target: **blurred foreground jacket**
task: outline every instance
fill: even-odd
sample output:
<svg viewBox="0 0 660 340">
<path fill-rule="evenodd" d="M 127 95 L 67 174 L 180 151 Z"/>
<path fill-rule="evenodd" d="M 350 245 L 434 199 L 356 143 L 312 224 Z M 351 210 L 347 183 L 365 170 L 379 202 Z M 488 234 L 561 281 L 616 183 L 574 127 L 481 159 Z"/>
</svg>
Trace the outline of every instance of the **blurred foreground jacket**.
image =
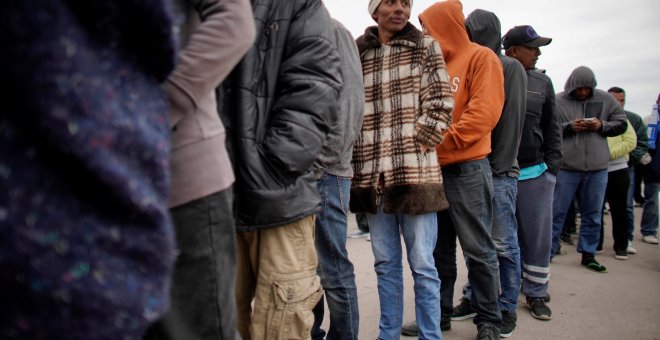
<svg viewBox="0 0 660 340">
<path fill-rule="evenodd" d="M 165 98 L 159 86 L 174 66 L 174 48 L 169 11 L 160 0 L 66 1 L 11 0 L 0 3 L 0 78 L 6 90 L 1 92 L 0 131 L 0 339 L 139 339 L 147 325 L 161 315 L 168 306 L 168 281 L 173 260 L 173 234 L 167 208 L 169 180 L 169 122 Z"/>
</svg>

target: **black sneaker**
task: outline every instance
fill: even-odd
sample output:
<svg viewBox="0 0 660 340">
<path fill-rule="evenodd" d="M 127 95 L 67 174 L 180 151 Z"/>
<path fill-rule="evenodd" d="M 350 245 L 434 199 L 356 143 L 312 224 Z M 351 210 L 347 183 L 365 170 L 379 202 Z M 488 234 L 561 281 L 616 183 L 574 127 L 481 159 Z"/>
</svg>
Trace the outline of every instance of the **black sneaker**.
<svg viewBox="0 0 660 340">
<path fill-rule="evenodd" d="M 451 316 L 451 320 L 457 321 L 464 320 L 475 317 L 477 313 L 472 309 L 470 300 L 466 299 L 467 298 L 462 298 L 460 304 L 454 308 L 453 313 Z"/>
<path fill-rule="evenodd" d="M 535 318 L 541 320 L 551 320 L 552 316 L 552 313 L 549 307 L 547 306 L 543 297 L 537 298 L 539 297 L 526 297 L 527 307 L 530 311 L 531 315 Z"/>
<path fill-rule="evenodd" d="M 419 330 L 418 326 L 416 322 L 417 321 L 412 321 L 403 325 L 401 329 L 401 335 L 408 336 L 418 336 Z"/>
<path fill-rule="evenodd" d="M 568 245 L 574 245 L 574 242 L 571 237 L 570 234 L 562 234 L 560 237 L 560 241 L 565 244 Z"/>
<path fill-rule="evenodd" d="M 543 298 L 546 303 L 549 303 L 551 300 L 550 294 L 548 293 L 546 293 L 546 294 Z"/>
<path fill-rule="evenodd" d="M 401 335 L 406 336 L 418 336 L 419 332 L 419 329 L 417 324 L 416 321 L 412 321 L 403 325 L 401 329 Z M 451 320 L 447 319 L 448 320 L 441 319 L 441 321 L 440 325 L 441 331 L 449 331 L 451 328 Z"/>
<path fill-rule="evenodd" d="M 515 312 L 502 311 L 502 324 L 500 328 L 500 337 L 507 338 L 511 336 L 516 326 L 517 316 Z"/>
<path fill-rule="evenodd" d="M 441 331 L 447 331 L 451 330 L 451 318 L 441 318 L 441 322 L 440 325 Z"/>
<path fill-rule="evenodd" d="M 478 334 L 476 338 L 478 340 L 496 340 L 500 338 L 500 332 L 498 327 L 493 325 L 487 324 L 480 324 L 476 327 L 478 327 Z"/>
</svg>

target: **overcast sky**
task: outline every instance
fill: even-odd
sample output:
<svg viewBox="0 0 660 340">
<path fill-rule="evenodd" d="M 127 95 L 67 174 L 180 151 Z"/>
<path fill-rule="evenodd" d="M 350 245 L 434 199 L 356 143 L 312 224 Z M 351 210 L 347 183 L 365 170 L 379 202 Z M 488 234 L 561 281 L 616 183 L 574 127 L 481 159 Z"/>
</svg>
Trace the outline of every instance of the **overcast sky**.
<svg viewBox="0 0 660 340">
<path fill-rule="evenodd" d="M 643 117 L 649 115 L 660 90 L 660 1 L 656 0 L 547 0 L 464 0 L 463 4 L 465 17 L 476 8 L 489 10 L 498 16 L 502 25 L 502 34 L 515 25 L 532 25 L 540 35 L 554 39 L 551 44 L 542 48 L 537 67 L 545 69 L 552 80 L 557 93 L 563 91 L 565 82 L 572 70 L 581 65 L 589 66 L 595 73 L 599 88 L 605 91 L 614 85 L 626 89 L 627 102 L 625 109 L 638 113 Z M 344 24 L 356 38 L 363 33 L 367 26 L 376 25 L 367 12 L 368 0 L 323 0 L 333 17 Z M 437 1 L 414 0 L 410 22 L 419 28 L 418 14 Z"/>
</svg>

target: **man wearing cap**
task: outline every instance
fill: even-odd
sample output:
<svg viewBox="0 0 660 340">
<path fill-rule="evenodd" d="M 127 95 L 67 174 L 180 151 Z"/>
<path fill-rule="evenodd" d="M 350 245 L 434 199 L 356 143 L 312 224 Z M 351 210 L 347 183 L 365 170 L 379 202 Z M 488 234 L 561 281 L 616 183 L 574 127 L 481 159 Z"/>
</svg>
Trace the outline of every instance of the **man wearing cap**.
<svg viewBox="0 0 660 340">
<path fill-rule="evenodd" d="M 548 45 L 552 39 L 539 36 L 530 25 L 512 27 L 503 37 L 503 46 L 507 55 L 516 59 L 522 64 L 527 73 L 527 96 L 526 113 L 521 140 L 517 158 L 520 166 L 520 175 L 518 181 L 517 208 L 518 234 L 522 266 L 522 291 L 526 298 L 527 305 L 533 317 L 542 320 L 550 320 L 552 313 L 545 303 L 549 277 L 550 250 L 552 242 L 552 205 L 548 203 L 553 200 L 556 177 L 561 164 L 561 136 L 555 112 L 555 93 L 551 78 L 536 69 L 536 63 L 541 52 L 540 47 Z"/>
<path fill-rule="evenodd" d="M 553 202 L 553 233 L 551 257 L 556 254 L 560 234 L 567 212 L 573 200 L 577 198 L 581 219 L 577 251 L 582 254 L 582 265 L 588 269 L 603 274 L 608 270 L 595 259 L 600 236 L 600 228 L 602 217 L 602 210 L 608 178 L 608 169 L 610 158 L 610 150 L 606 138 L 617 136 L 625 132 L 627 125 L 625 113 L 619 104 L 610 94 L 596 88 L 596 80 L 594 72 L 586 66 L 580 66 L 573 71 L 565 83 L 564 91 L 558 94 L 556 100 L 557 118 L 562 130 L 562 160 L 561 169 L 557 176 L 557 182 Z"/>
<path fill-rule="evenodd" d="M 352 180 L 350 207 L 352 212 L 367 212 L 374 257 L 380 304 L 379 339 L 398 339 L 403 317 L 403 279 L 401 234 L 406 245 L 408 261 L 414 278 L 415 307 L 420 339 L 441 339 L 440 322 L 440 282 L 433 258 L 433 251 L 437 238 L 437 225 L 436 212 L 448 208 L 444 195 L 442 176 L 436 155 L 435 146 L 443 141 L 443 134 L 450 125 L 453 100 L 441 48 L 434 39 L 425 36 L 409 22 L 412 0 L 371 0 L 367 9 L 378 26 L 368 27 L 357 43 L 362 65 L 365 90 L 365 106 L 363 126 L 355 146 L 352 161 L 354 176 Z"/>
</svg>

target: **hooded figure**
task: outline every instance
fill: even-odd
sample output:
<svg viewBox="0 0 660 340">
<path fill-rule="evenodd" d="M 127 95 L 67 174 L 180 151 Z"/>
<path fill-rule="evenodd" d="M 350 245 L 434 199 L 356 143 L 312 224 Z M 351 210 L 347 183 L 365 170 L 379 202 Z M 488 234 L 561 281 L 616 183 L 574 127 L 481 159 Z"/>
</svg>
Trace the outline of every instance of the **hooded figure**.
<svg viewBox="0 0 660 340">
<path fill-rule="evenodd" d="M 470 282 L 473 288 L 472 305 L 477 313 L 474 321 L 479 330 L 479 335 L 499 337 L 499 327 L 502 321 L 498 300 L 499 282 L 498 261 L 494 244 L 490 236 L 493 218 L 493 185 L 492 172 L 487 157 L 491 152 L 491 132 L 499 121 L 504 103 L 504 80 L 502 64 L 493 51 L 470 41 L 466 30 L 461 1 L 445 1 L 436 3 L 424 11 L 419 18 L 425 28 L 440 44 L 447 63 L 451 89 L 454 95 L 453 123 L 445 133 L 443 142 L 436 149 L 445 182 L 445 193 L 449 204 L 448 215 L 439 214 L 439 232 L 434 254 L 441 260 L 435 262 L 442 282 L 441 295 L 442 318 L 446 320 L 452 313 L 453 288 L 456 278 L 456 234 L 460 240 L 464 255 L 468 258 Z"/>
<path fill-rule="evenodd" d="M 519 167 L 516 157 L 520 141 L 521 132 L 525 117 L 527 86 L 527 77 L 524 69 L 518 61 L 501 53 L 501 27 L 499 19 L 494 13 L 481 9 L 477 9 L 467 16 L 465 24 L 472 41 L 489 48 L 498 56 L 502 64 L 505 77 L 504 81 L 505 101 L 501 116 L 491 136 L 491 152 L 489 156 L 490 163 L 493 173 L 498 176 L 508 176 L 517 178 L 519 174 Z"/>
<path fill-rule="evenodd" d="M 496 246 L 499 263 L 500 281 L 501 292 L 498 299 L 502 315 L 501 335 L 511 335 L 515 328 L 516 318 L 516 309 L 520 285 L 521 272 L 520 267 L 520 251 L 517 234 L 516 206 L 517 183 L 520 172 L 517 157 L 525 115 L 527 91 L 527 76 L 521 63 L 510 57 L 501 54 L 501 28 L 499 20 L 493 12 L 477 9 L 466 18 L 466 27 L 471 40 L 489 48 L 500 58 L 504 72 L 505 104 L 500 118 L 491 136 L 491 152 L 488 156 L 492 172 L 493 187 L 495 194 L 493 200 L 493 210 L 497 212 L 498 218 L 493 219 L 492 232 L 492 239 Z M 473 287 L 469 284 L 465 291 L 465 298 L 470 299 Z"/>
<path fill-rule="evenodd" d="M 606 138 L 621 135 L 626 129 L 626 116 L 621 106 L 609 93 L 596 89 L 596 80 L 593 71 L 587 67 L 581 65 L 571 73 L 565 84 L 565 91 L 558 94 L 556 98 L 556 110 L 558 121 L 562 129 L 562 145 L 563 163 L 557 179 L 553 200 L 553 232 L 551 257 L 559 251 L 559 237 L 565 221 L 568 209 L 572 206 L 573 200 L 577 199 L 581 214 L 580 235 L 577 251 L 582 254 L 581 264 L 590 270 L 600 273 L 606 273 L 608 269 L 595 259 L 599 242 L 602 217 L 602 209 L 608 178 L 607 170 L 610 158 L 610 153 Z"/>
<path fill-rule="evenodd" d="M 491 151 L 491 140 L 490 135 L 499 120 L 504 102 L 504 89 L 502 64 L 491 50 L 470 41 L 465 26 L 465 22 L 461 1 L 447 1 L 436 3 L 424 11 L 419 17 L 429 34 L 440 43 L 449 74 L 451 89 L 454 95 L 453 123 L 444 135 L 444 141 L 436 149 L 441 166 L 485 158 Z"/>
<path fill-rule="evenodd" d="M 622 108 L 610 94 L 596 88 L 597 83 L 595 75 L 591 69 L 585 66 L 580 66 L 573 71 L 565 83 L 564 91 L 558 94 L 556 100 L 557 117 L 562 129 L 562 149 L 563 159 L 562 170 L 583 171 L 590 171 L 607 169 L 610 157 L 606 137 L 618 136 L 626 131 L 626 116 Z M 576 133 L 571 127 L 575 120 L 583 118 L 598 118 L 602 123 L 602 129 L 597 133 Z M 585 87 L 591 90 L 587 98 L 580 100 L 575 93 L 577 89 Z"/>
</svg>

